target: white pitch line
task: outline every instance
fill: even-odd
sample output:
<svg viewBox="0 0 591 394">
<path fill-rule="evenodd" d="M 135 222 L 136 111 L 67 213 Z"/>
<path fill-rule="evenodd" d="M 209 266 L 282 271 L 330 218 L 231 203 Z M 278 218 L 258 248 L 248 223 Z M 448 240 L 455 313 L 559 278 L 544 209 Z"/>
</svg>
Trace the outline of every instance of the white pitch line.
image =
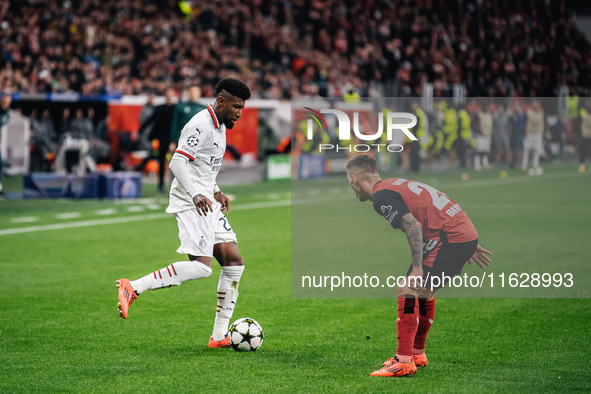
<svg viewBox="0 0 591 394">
<path fill-rule="evenodd" d="M 9 221 L 12 223 L 31 223 L 39 220 L 39 218 L 37 217 L 29 216 L 27 217 L 21 217 L 13 218 Z"/>
<path fill-rule="evenodd" d="M 520 175 L 508 178 L 497 178 L 476 180 L 460 181 L 440 185 L 434 182 L 430 185 L 447 192 L 448 190 L 465 189 L 477 187 L 484 187 L 534 182 L 541 181 L 548 181 L 579 177 L 584 178 L 580 173 L 569 171 L 563 171 L 563 172 L 547 174 L 540 176 L 536 176 Z M 294 194 L 300 197 L 293 200 L 292 205 L 298 205 L 312 203 L 321 203 L 329 201 L 339 201 L 354 198 L 352 190 L 348 189 L 342 189 L 347 191 L 342 194 L 330 196 L 329 195 L 331 189 L 326 189 L 323 194 L 319 190 L 315 190 L 316 193 L 307 192 L 308 195 L 316 195 L 319 197 L 311 198 L 302 198 L 304 192 L 300 193 L 296 192 Z"/>
<path fill-rule="evenodd" d="M 95 214 L 101 216 L 111 215 L 116 213 L 117 211 L 116 209 L 112 208 L 106 208 L 108 209 L 103 209 L 95 211 Z"/>
<path fill-rule="evenodd" d="M 279 201 L 272 201 L 252 203 L 235 206 L 236 207 L 231 207 L 230 212 L 235 211 L 255 209 L 268 208 L 276 207 L 287 206 L 291 205 L 292 201 L 290 200 L 281 200 Z"/>
<path fill-rule="evenodd" d="M 56 213 L 55 218 L 64 220 L 67 219 L 79 218 L 81 215 L 81 213 L 79 212 L 67 212 L 65 213 L 57 214 Z"/>
<path fill-rule="evenodd" d="M 43 231 L 61 230 L 61 229 L 85 227 L 131 222 L 138 221 L 159 219 L 171 217 L 170 215 L 159 213 L 158 214 L 144 215 L 126 217 L 103 219 L 89 220 L 85 221 L 64 223 L 47 225 L 33 226 L 25 227 L 21 228 L 0 230 L 0 236 L 5 235 L 34 232 Z"/>
<path fill-rule="evenodd" d="M 145 210 L 144 206 L 139 206 L 135 205 L 137 206 L 129 206 L 126 210 L 129 212 L 143 212 Z"/>
<path fill-rule="evenodd" d="M 32 226 L 20 228 L 0 230 L 0 236 L 7 235 L 45 231 L 62 230 L 60 229 L 87 227 L 103 225 L 115 224 L 149 220 L 166 219 L 172 218 L 172 214 L 160 213 L 156 213 L 152 214 L 140 215 L 115 218 L 100 219 L 56 224 L 46 225 Z M 268 208 L 283 206 L 288 206 L 291 204 L 291 200 L 286 200 L 282 201 L 259 203 L 244 204 L 235 207 L 231 207 L 231 211 L 236 211 L 253 209 Z"/>
<path fill-rule="evenodd" d="M 163 219 L 173 217 L 169 214 L 161 213 L 155 213 L 153 214 L 132 216 L 126 217 L 93 220 L 47 225 L 23 227 L 23 228 L 0 230 L 0 236 L 5 235 L 43 231 L 49 231 L 70 228 L 86 227 L 149 220 Z M 520 181 L 540 181 L 581 176 L 581 174 L 576 173 L 574 174 L 570 172 L 565 172 L 533 177 L 524 176 L 511 178 L 511 180 L 505 179 L 498 179 L 475 181 L 459 182 L 445 187 L 445 189 L 455 189 L 468 188 L 476 186 L 491 186 L 510 183 L 517 183 Z M 297 200 L 286 200 L 245 204 L 231 207 L 231 211 L 235 211 L 296 205 L 348 199 L 353 196 L 328 196 L 325 198 L 312 198 Z"/>
<path fill-rule="evenodd" d="M 511 184 L 515 184 L 542 181 L 552 180 L 577 177 L 581 177 L 581 174 L 575 171 L 553 173 L 536 176 L 521 175 L 505 178 L 497 178 L 476 180 L 460 181 L 452 182 L 440 188 L 445 190 L 451 189 L 458 189 L 478 187 L 493 186 Z"/>
</svg>

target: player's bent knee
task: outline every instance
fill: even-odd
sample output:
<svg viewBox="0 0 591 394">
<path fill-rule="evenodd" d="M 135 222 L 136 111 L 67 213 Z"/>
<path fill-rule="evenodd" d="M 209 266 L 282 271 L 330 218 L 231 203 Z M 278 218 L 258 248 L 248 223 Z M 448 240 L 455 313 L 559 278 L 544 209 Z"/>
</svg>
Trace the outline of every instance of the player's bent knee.
<svg viewBox="0 0 591 394">
<path fill-rule="evenodd" d="M 213 261 L 212 257 L 204 256 L 198 256 L 190 255 L 189 253 L 188 257 L 190 261 L 200 262 L 201 263 L 206 266 L 210 268 L 212 267 L 212 261 Z"/>
<path fill-rule="evenodd" d="M 400 286 L 398 287 L 397 288 L 397 297 L 404 297 L 408 295 L 415 295 L 415 292 L 408 287 L 404 286 Z"/>
<path fill-rule="evenodd" d="M 435 296 L 435 292 L 430 290 L 427 288 L 422 288 L 417 291 L 419 299 L 420 298 L 429 300 L 434 298 Z"/>
<path fill-rule="evenodd" d="M 211 276 L 212 272 L 211 268 L 205 264 L 197 260 L 193 260 L 195 261 L 192 261 L 193 265 L 193 275 L 195 279 L 204 278 Z"/>
<path fill-rule="evenodd" d="M 409 296 L 411 296 L 419 298 L 431 298 L 428 296 L 432 293 L 431 292 L 424 288 L 414 289 L 408 286 L 400 286 L 396 288 L 397 296 L 399 298 Z M 427 293 L 423 293 L 423 289 L 427 291 Z"/>
<path fill-rule="evenodd" d="M 222 265 L 227 266 L 244 266 L 245 264 L 244 260 L 239 252 L 231 254 L 224 259 L 225 260 Z"/>
<path fill-rule="evenodd" d="M 234 259 L 228 259 L 223 266 L 244 266 L 245 264 L 243 259 L 241 258 L 236 258 Z"/>
</svg>

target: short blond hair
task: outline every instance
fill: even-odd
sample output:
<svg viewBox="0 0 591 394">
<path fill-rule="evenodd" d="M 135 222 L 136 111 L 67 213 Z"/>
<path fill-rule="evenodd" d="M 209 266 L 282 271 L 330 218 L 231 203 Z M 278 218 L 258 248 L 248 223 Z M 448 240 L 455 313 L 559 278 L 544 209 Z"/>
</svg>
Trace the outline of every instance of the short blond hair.
<svg viewBox="0 0 591 394">
<path fill-rule="evenodd" d="M 373 156 L 369 154 L 361 154 L 353 156 L 346 164 L 346 168 L 350 173 L 363 174 L 379 174 L 377 162 Z"/>
</svg>

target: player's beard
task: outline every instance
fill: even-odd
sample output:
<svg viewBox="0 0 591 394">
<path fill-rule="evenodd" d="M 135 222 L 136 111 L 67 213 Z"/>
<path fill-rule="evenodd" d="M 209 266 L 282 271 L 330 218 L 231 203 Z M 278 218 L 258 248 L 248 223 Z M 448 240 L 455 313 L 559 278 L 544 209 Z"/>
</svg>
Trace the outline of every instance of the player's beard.
<svg viewBox="0 0 591 394">
<path fill-rule="evenodd" d="M 355 194 L 359 201 L 362 202 L 366 201 L 368 200 L 368 196 L 362 191 L 364 190 L 356 190 L 354 189 Z"/>
<path fill-rule="evenodd" d="M 232 120 L 224 120 L 224 125 L 225 125 L 227 129 L 232 129 L 237 122 L 233 122 Z"/>
</svg>

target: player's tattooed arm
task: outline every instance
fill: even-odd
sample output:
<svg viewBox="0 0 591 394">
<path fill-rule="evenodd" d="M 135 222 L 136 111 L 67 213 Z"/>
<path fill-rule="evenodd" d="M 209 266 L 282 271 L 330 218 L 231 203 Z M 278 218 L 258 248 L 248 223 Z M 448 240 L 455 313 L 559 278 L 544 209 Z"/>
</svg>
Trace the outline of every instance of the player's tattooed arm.
<svg viewBox="0 0 591 394">
<path fill-rule="evenodd" d="M 422 254 L 423 244 L 422 227 L 420 223 L 411 213 L 407 213 L 401 218 L 400 225 L 400 229 L 406 234 L 409 245 L 411 249 L 412 257 L 412 263 L 413 267 L 422 268 Z"/>
</svg>

